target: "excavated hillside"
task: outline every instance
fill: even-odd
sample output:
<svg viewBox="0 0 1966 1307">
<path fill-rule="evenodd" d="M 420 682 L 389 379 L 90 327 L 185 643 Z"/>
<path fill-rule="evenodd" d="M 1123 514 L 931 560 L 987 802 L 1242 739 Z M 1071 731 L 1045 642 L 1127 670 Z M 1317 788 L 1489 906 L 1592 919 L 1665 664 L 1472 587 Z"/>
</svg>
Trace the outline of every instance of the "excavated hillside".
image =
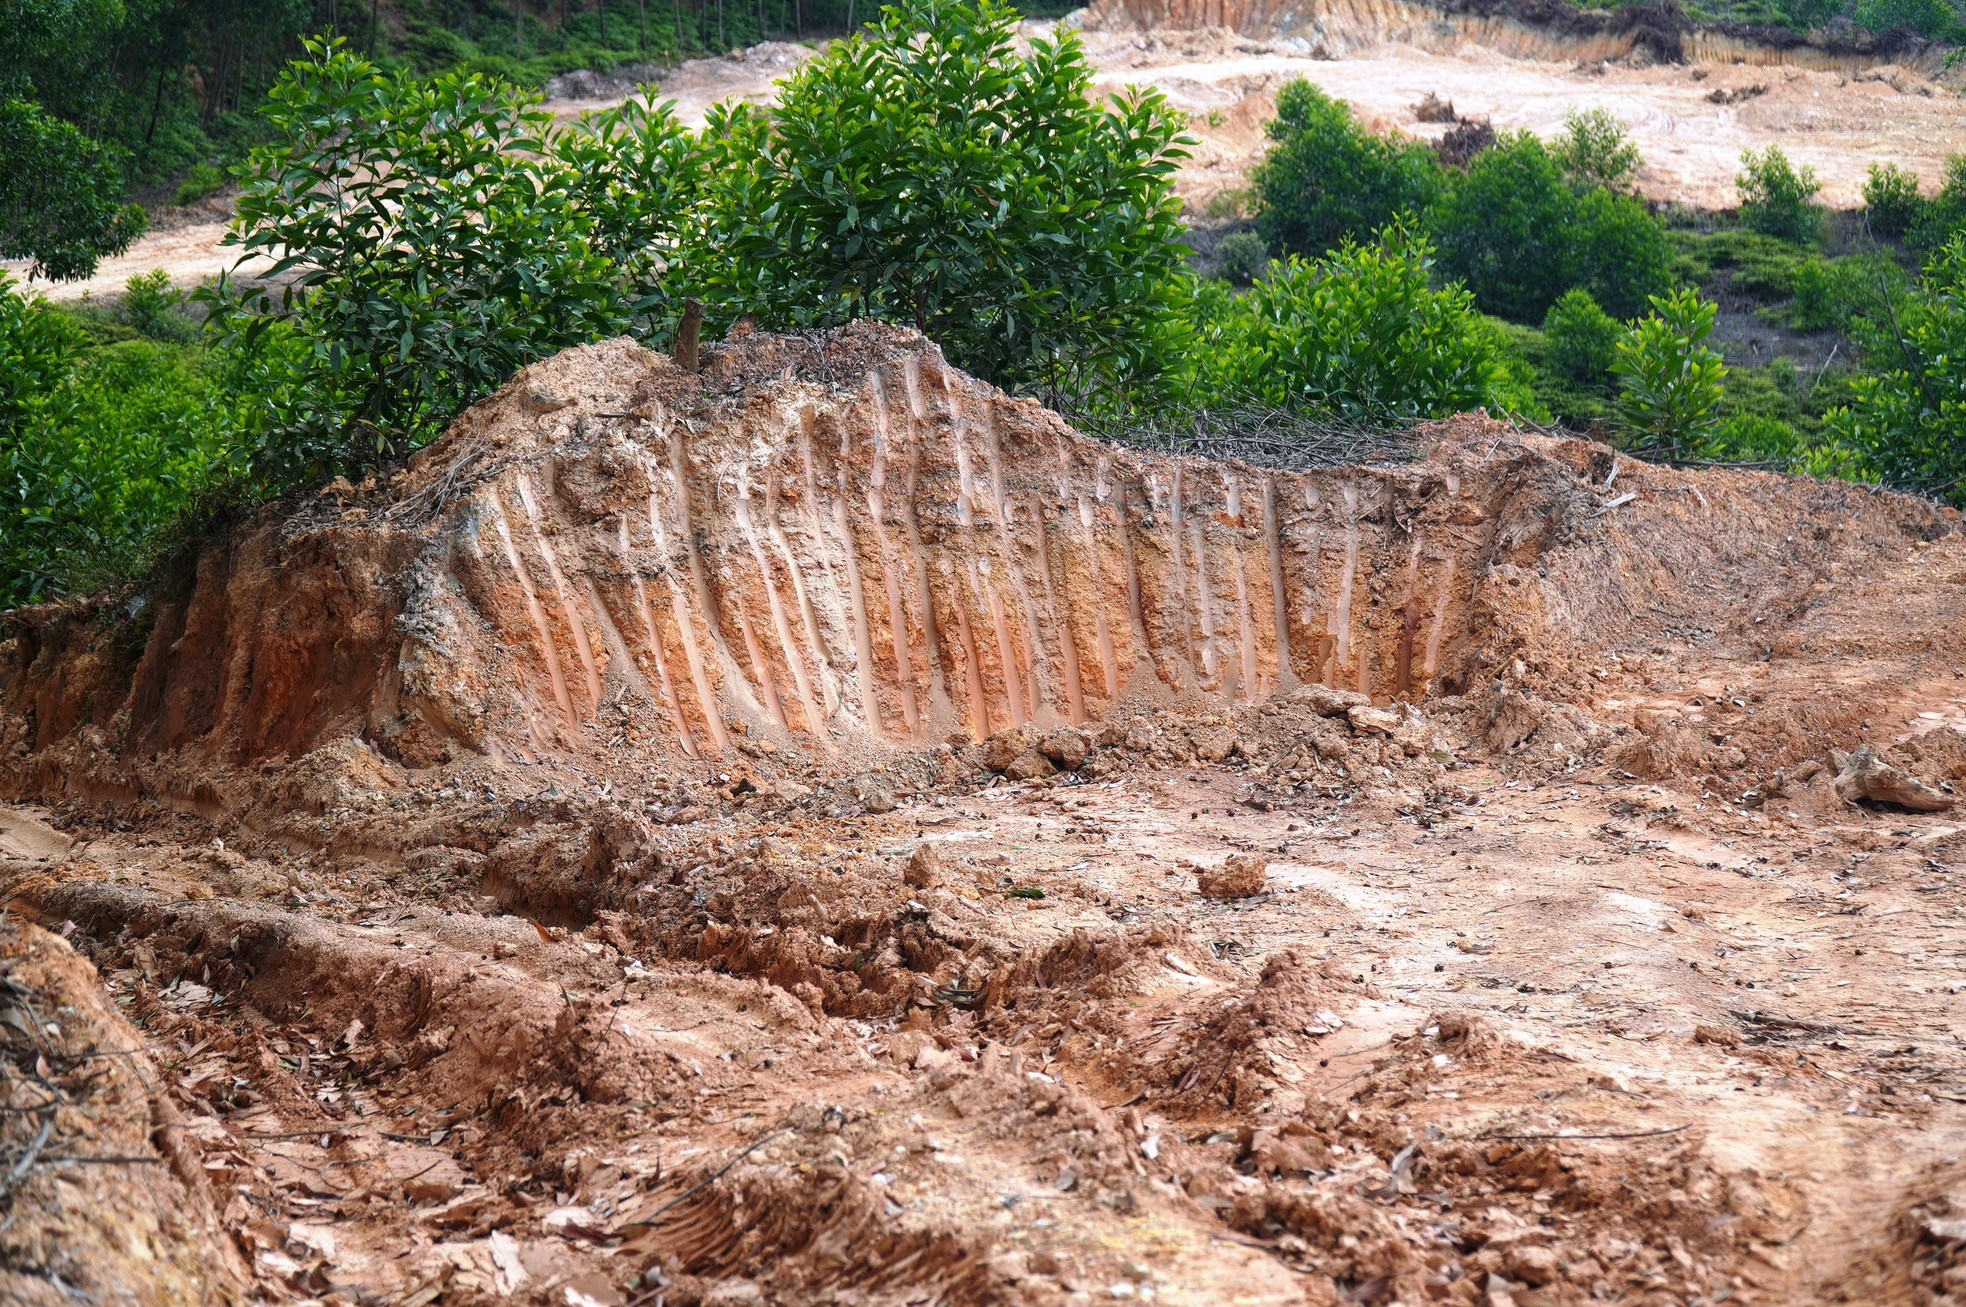
<svg viewBox="0 0 1966 1307">
<path fill-rule="evenodd" d="M 1296 472 L 1117 449 L 962 374 L 917 334 L 867 324 L 815 336 L 750 335 L 706 348 L 699 373 L 623 340 L 535 364 L 392 476 L 274 504 L 213 539 L 149 594 L 13 614 L 0 636 L 0 1051 L 0 1287 L 21 1302 L 666 1303 L 1944 1303 L 1966 1277 L 1966 1068 L 1955 995 L 1965 981 L 1966 547 L 1957 513 L 1865 488 L 1732 470 L 1677 471 L 1471 415 L 1423 429 L 1409 458 Z"/>
</svg>

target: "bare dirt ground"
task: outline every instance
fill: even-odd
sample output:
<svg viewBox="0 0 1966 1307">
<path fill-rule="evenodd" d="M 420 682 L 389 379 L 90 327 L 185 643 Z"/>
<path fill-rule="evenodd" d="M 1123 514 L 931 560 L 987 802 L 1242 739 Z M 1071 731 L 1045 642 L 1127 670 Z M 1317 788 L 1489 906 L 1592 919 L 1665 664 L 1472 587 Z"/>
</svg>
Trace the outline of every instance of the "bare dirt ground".
<svg viewBox="0 0 1966 1307">
<path fill-rule="evenodd" d="M 949 369 L 910 332 L 863 328 L 710 347 L 701 377 L 622 341 L 535 365 L 394 479 L 274 507 L 217 543 L 142 612 L 85 606 L 21 614 L 0 648 L 0 878 L 6 893 L 0 1283 L 26 1303 L 137 1284 L 136 1301 L 663 1303 L 1948 1303 L 1966 1275 L 1965 825 L 1951 805 L 1966 775 L 1966 543 L 1957 514 L 1856 488 L 1732 471 L 1674 472 L 1470 417 L 1434 428 L 1422 462 L 1290 473 L 1114 451 Z"/>
<path fill-rule="evenodd" d="M 1966 151 L 1966 110 L 1954 85 L 1893 64 L 1825 70 L 1694 57 L 1679 65 L 1641 65 L 1628 60 L 1579 60 L 1555 46 L 1538 52 L 1533 41 L 1516 32 L 1518 54 L 1502 54 L 1473 36 L 1434 46 L 1354 36 L 1341 58 L 1301 37 L 1256 38 L 1224 28 L 1136 31 L 1117 24 L 1083 34 L 1104 89 L 1152 84 L 1192 117 L 1191 130 L 1200 143 L 1178 177 L 1178 190 L 1196 208 L 1225 189 L 1240 188 L 1261 153 L 1278 86 L 1299 76 L 1348 101 L 1379 128 L 1434 139 L 1448 128 L 1416 121 L 1414 106 L 1430 92 L 1452 102 L 1462 116 L 1488 118 L 1494 126 L 1553 134 L 1572 110 L 1606 106 L 1629 127 L 1645 159 L 1638 186 L 1647 197 L 1697 208 L 1731 208 L 1741 151 L 1776 144 L 1818 172 L 1826 204 L 1855 208 L 1869 164 L 1895 160 L 1936 190 L 1947 157 Z M 232 266 L 233 256 L 219 248 L 224 220 L 192 213 L 173 219 L 83 281 L 36 286 L 52 299 L 68 301 L 119 294 L 130 276 L 163 268 L 180 284 L 193 285 Z M 693 126 L 719 100 L 770 101 L 773 85 L 812 52 L 808 46 L 769 42 L 729 57 L 687 61 L 662 81 L 661 92 Z M 563 117 L 616 102 L 605 99 L 549 101 Z M 22 278 L 26 265 L 0 265 Z"/>
<path fill-rule="evenodd" d="M 1554 135 L 1570 112 L 1604 106 L 1629 128 L 1645 159 L 1637 185 L 1649 199 L 1722 210 L 1737 203 L 1734 183 L 1743 150 L 1774 144 L 1818 172 L 1824 202 L 1840 208 L 1858 207 L 1868 165 L 1896 160 L 1935 191 L 1947 157 L 1966 150 L 1966 111 L 1955 89 L 1893 65 L 1853 71 L 1706 63 L 1646 66 L 1514 58 L 1470 45 L 1445 53 L 1392 44 L 1340 58 L 1314 58 L 1281 42 L 1255 40 L 1217 29 L 1197 32 L 1088 32 L 1085 38 L 1106 86 L 1154 84 L 1193 116 L 1191 131 L 1204 142 L 1182 174 L 1182 193 L 1194 202 L 1242 182 L 1263 147 L 1262 125 L 1274 117 L 1275 90 L 1298 76 L 1347 101 L 1376 127 L 1434 140 L 1448 127 L 1418 122 L 1413 109 L 1429 92 L 1451 102 L 1463 117 L 1486 118 L 1496 127 Z"/>
</svg>

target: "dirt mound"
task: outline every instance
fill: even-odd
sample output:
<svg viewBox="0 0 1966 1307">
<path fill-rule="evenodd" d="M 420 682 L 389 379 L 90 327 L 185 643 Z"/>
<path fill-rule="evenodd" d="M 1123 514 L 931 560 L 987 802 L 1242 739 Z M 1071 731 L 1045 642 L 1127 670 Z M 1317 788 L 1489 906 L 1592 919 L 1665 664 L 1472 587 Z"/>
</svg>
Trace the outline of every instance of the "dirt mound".
<svg viewBox="0 0 1966 1307">
<path fill-rule="evenodd" d="M 1966 544 L 1955 513 L 1859 488 L 1743 472 L 1666 470 L 1471 415 L 1433 426 L 1415 462 L 1292 472 L 1108 447 L 955 371 L 913 333 L 866 325 L 812 338 L 752 335 L 707 347 L 701 374 L 620 340 L 534 366 L 394 476 L 269 506 L 150 594 L 15 614 L 0 645 L 0 821 L 0 892 L 26 926 L 6 981 L 58 1015 L 13 1047 L 0 1176 L 31 1147 L 50 1087 L 70 1096 L 45 1147 L 146 1159 L 25 1170 L 3 1236 L 68 1286 L 63 1251 L 106 1236 L 75 1213 L 135 1214 L 135 1182 L 169 1189 L 130 1221 L 157 1258 L 137 1275 L 189 1297 L 472 1303 L 1304 1302 L 1834 1301 L 1847 1284 L 1940 1295 L 1956 1267 L 1950 1182 L 1966 1076 L 1953 1040 L 1966 697 L 1952 651 L 1966 644 Z M 113 1297 L 125 1264 L 106 1252 L 93 1285 Z"/>
<path fill-rule="evenodd" d="M 625 340 L 579 349 L 528 369 L 388 481 L 275 506 L 203 553 L 178 585 L 141 598 L 132 619 L 86 605 L 21 613 L 0 650 L 0 786 L 15 794 L 132 795 L 216 816 L 267 802 L 289 821 L 296 784 L 332 805 L 339 776 L 373 804 L 392 768 L 569 760 L 600 776 L 746 751 L 764 773 L 788 763 L 1096 720 L 1123 705 L 1200 697 L 1236 706 L 1308 684 L 1343 686 L 1377 701 L 1571 682 L 1575 668 L 1645 627 L 1681 631 L 1763 621 L 1797 567 L 1862 569 L 1897 540 L 1951 531 L 1952 519 L 1926 505 L 1821 483 L 1743 473 L 1691 477 L 1473 418 L 1439 425 L 1430 459 L 1417 465 L 1290 473 L 1139 454 L 1083 439 L 1047 412 L 955 373 L 919 335 L 866 324 L 818 338 L 755 335 L 711 349 L 700 376 Z M 1863 499 L 1863 530 L 1837 525 Z"/>
</svg>

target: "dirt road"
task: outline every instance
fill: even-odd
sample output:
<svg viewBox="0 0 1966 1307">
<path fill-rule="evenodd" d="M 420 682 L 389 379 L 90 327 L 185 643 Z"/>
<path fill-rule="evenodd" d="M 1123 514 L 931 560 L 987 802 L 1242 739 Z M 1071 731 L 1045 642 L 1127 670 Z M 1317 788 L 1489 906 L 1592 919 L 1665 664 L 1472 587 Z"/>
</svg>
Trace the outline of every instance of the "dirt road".
<svg viewBox="0 0 1966 1307">
<path fill-rule="evenodd" d="M 533 366 L 397 478 L 267 510 L 130 629 L 88 610 L 29 613 L 0 648 L 0 874 L 8 900 L 9 1013 L 87 1012 L 56 1027 L 0 1018 L 0 1165 L 19 1168 L 0 1279 L 29 1301 L 52 1281 L 105 1293 L 119 1275 L 204 1274 L 204 1300 L 635 1303 L 1941 1302 L 1966 1265 L 1966 1057 L 1957 1016 L 1966 967 L 1966 679 L 1966 543 L 1957 514 L 1856 488 L 1733 471 L 1674 472 L 1472 418 L 1441 425 L 1422 462 L 1284 473 L 1111 451 L 949 369 L 911 333 L 867 326 L 816 341 L 756 335 L 707 350 L 701 377 L 618 343 Z M 153 1201 L 83 1155 L 168 1170 L 180 1218 L 145 1221 L 146 1252 L 76 1264 L 86 1236 Z M 74 1071 L 112 1048 L 151 1090 L 122 1100 Z M 1895 773 L 1846 756 L 1868 743 Z"/>
</svg>

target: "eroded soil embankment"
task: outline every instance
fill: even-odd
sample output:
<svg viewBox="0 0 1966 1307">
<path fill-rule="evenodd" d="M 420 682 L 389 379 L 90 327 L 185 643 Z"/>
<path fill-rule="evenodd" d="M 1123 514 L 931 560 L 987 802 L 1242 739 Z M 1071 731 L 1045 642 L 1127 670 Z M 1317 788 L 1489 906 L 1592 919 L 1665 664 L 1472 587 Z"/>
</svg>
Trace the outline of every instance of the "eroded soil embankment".
<svg viewBox="0 0 1966 1307">
<path fill-rule="evenodd" d="M 1933 1301 L 1960 1271 L 1966 1071 L 1953 1016 L 1966 950 L 1966 832 L 1947 807 L 1966 772 L 1966 548 L 1952 513 L 1859 489 L 1740 472 L 1675 473 L 1472 418 L 1442 425 L 1424 462 L 1290 474 L 1111 450 L 950 370 L 913 335 L 860 327 L 816 341 L 756 336 L 715 348 L 698 376 L 622 342 L 576 351 L 526 372 L 393 481 L 283 505 L 238 528 L 136 619 L 84 609 L 24 613 L 0 651 L 0 878 L 14 910 L 62 932 L 91 963 L 36 982 L 51 1006 L 125 1014 L 65 1056 L 112 1044 L 151 1090 L 106 1114 L 125 1168 L 35 1161 L 10 1201 L 43 1252 L 38 1282 L 97 1285 L 58 1232 L 74 1201 L 116 1213 L 169 1146 L 210 1189 L 214 1226 L 250 1265 L 250 1297 L 438 1302 L 1067 1302 L 1088 1294 L 1193 1302 Z M 1908 812 L 1838 791 L 1836 756 L 1864 742 L 1922 785 L 1936 811 Z M 158 1225 L 159 1265 L 196 1265 L 207 1230 Z M 15 1165 L 34 1130 L 0 1120 L 0 1164 Z"/>
<path fill-rule="evenodd" d="M 1047 412 L 962 376 L 915 334 L 865 324 L 821 339 L 758 336 L 713 349 L 700 375 L 625 340 L 573 351 L 528 370 L 385 485 L 333 488 L 305 503 L 273 507 L 211 549 L 127 624 L 86 606 L 23 614 L 7 647 L 1 781 L 19 794 L 142 796 L 219 815 L 247 804 L 263 769 L 348 737 L 412 768 L 473 756 L 524 763 L 561 756 L 595 768 L 724 753 L 736 736 L 828 758 L 1096 719 L 1124 700 L 1206 699 L 1250 704 L 1305 683 L 1341 686 L 1383 701 L 1571 678 L 1577 661 L 1632 636 L 1635 622 L 1715 631 L 1781 617 L 1817 572 L 1870 565 L 1904 539 L 1951 531 L 1951 517 L 1923 504 L 1833 484 L 1742 474 L 1696 478 L 1475 420 L 1442 425 L 1431 457 L 1417 464 L 1288 473 L 1139 454 L 1083 439 Z"/>
</svg>

